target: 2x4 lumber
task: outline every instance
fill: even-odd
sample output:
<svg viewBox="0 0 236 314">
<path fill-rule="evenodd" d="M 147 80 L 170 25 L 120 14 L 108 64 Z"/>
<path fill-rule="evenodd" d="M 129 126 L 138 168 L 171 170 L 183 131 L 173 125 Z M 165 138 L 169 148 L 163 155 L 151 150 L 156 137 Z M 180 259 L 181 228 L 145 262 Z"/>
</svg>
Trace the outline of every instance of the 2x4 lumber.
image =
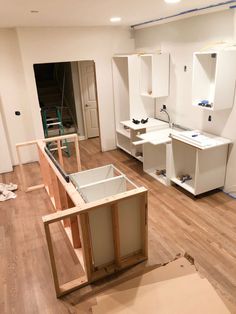
<svg viewBox="0 0 236 314">
<path fill-rule="evenodd" d="M 79 232 L 78 217 L 76 216 L 74 216 L 69 218 L 71 231 L 73 246 L 75 248 L 81 248 L 80 231 Z M 74 204 L 68 195 L 67 193 L 67 202 L 70 209 L 72 206 L 73 208 Z"/>
<path fill-rule="evenodd" d="M 147 259 L 148 257 L 148 192 L 146 192 L 146 193 L 142 195 L 140 202 L 141 220 L 141 232 L 142 250 L 143 254 Z"/>
<path fill-rule="evenodd" d="M 121 264 L 119 270 L 127 268 L 131 266 L 142 262 L 146 260 L 147 258 L 142 254 L 138 253 L 136 254 L 121 260 Z M 113 273 L 117 271 L 117 267 L 116 264 L 115 264 L 108 266 L 93 273 L 92 276 L 91 282 L 93 282 L 108 276 L 108 275 Z"/>
<path fill-rule="evenodd" d="M 40 168 L 44 184 L 45 187 L 48 187 L 48 173 L 47 169 L 48 167 L 47 168 L 48 165 L 44 156 L 39 148 L 40 147 L 37 147 L 38 149 L 39 160 Z"/>
<path fill-rule="evenodd" d="M 32 186 L 27 188 L 26 191 L 27 192 L 28 192 L 40 189 L 45 187 L 44 184 L 40 184 L 38 185 Z"/>
<path fill-rule="evenodd" d="M 73 280 L 62 285 L 60 285 L 60 291 L 58 295 L 57 293 L 57 297 L 59 297 L 69 293 L 77 289 L 87 285 L 88 283 L 87 277 L 85 276 L 82 277 L 74 280 Z"/>
<path fill-rule="evenodd" d="M 56 211 L 61 210 L 61 200 L 59 192 L 59 186 L 58 181 L 59 181 L 56 175 L 53 171 L 52 169 L 50 172 L 51 176 L 52 190 L 53 191 L 51 191 L 54 198 L 55 206 Z"/>
<path fill-rule="evenodd" d="M 88 213 L 84 213 L 79 216 L 80 223 L 80 227 L 82 238 L 82 247 L 83 251 L 84 263 L 86 273 L 88 281 L 90 281 L 92 277 L 93 269 L 92 249 L 91 244 L 91 240 L 89 222 L 89 218 Z"/>
<path fill-rule="evenodd" d="M 66 182 L 61 174 L 55 166 L 51 159 L 50 158 L 44 151 L 45 143 L 41 140 L 38 141 L 38 146 L 45 158 L 47 162 L 46 164 L 50 166 L 53 170 L 70 197 L 73 201 L 73 203 L 77 205 L 85 203 L 84 202 L 84 201 L 71 182 L 68 183 Z"/>
<path fill-rule="evenodd" d="M 42 218 L 44 223 L 52 223 L 67 218 L 72 217 L 72 216 L 85 213 L 97 208 L 101 207 L 105 205 L 108 206 L 113 204 L 120 200 L 122 200 L 133 197 L 140 194 L 147 193 L 147 189 L 143 187 L 142 187 L 122 193 L 95 201 L 96 202 L 85 203 L 79 206 L 74 207 L 64 211 L 51 214 L 43 216 Z"/>
<path fill-rule="evenodd" d="M 16 145 L 16 149 L 18 160 L 19 165 L 20 169 L 20 174 L 21 178 L 22 186 L 23 191 L 26 191 L 27 189 L 26 180 L 25 173 L 23 167 L 22 160 L 21 162 L 21 157 L 19 149 L 20 145 Z"/>
<path fill-rule="evenodd" d="M 78 138 L 77 134 L 66 134 L 68 135 L 63 135 L 47 138 L 41 140 L 45 143 L 52 142 L 58 141 L 56 140 L 60 139 L 58 140 L 73 139 Z"/>
<path fill-rule="evenodd" d="M 81 163 L 80 154 L 78 140 L 78 136 L 76 136 L 74 140 L 75 149 L 76 155 L 76 159 L 78 171 L 81 171 L 82 167 L 81 169 Z"/>
<path fill-rule="evenodd" d="M 118 207 L 118 203 L 116 203 L 111 206 L 112 220 L 113 239 L 114 250 L 115 260 L 117 267 L 120 267 L 121 265 L 120 245 L 120 235 L 119 224 Z"/>
<path fill-rule="evenodd" d="M 42 188 L 43 186 L 42 184 L 38 185 L 36 185 L 28 187 L 27 185 L 25 173 L 24 167 L 22 163 L 20 152 L 20 148 L 24 146 L 34 145 L 37 144 L 37 141 L 34 140 L 34 141 L 25 142 L 16 144 L 16 149 L 18 161 L 20 169 L 20 174 L 22 185 L 22 190 L 26 192 L 28 192 Z"/>
<path fill-rule="evenodd" d="M 57 146 L 58 154 L 59 162 L 61 167 L 64 168 L 64 162 L 62 153 L 61 142 L 60 140 L 57 140 Z"/>
<path fill-rule="evenodd" d="M 26 146 L 37 144 L 37 140 L 34 140 L 30 141 L 19 143 L 16 144 L 16 148 Z"/>
<path fill-rule="evenodd" d="M 81 248 L 81 243 L 79 230 L 78 225 L 78 217 L 76 216 L 74 216 L 70 218 L 70 223 L 71 231 L 73 246 L 76 250 L 76 248 Z"/>
<path fill-rule="evenodd" d="M 53 277 L 54 285 L 57 297 L 59 294 L 60 296 L 60 290 L 58 276 L 57 271 L 55 258 L 53 248 L 52 240 L 50 232 L 50 226 L 48 225 L 44 225 L 46 238 L 48 247 L 49 256 L 51 264 L 52 273 Z"/>
<path fill-rule="evenodd" d="M 65 189 L 61 182 L 58 179 L 58 186 L 60 198 L 61 207 L 60 210 L 67 210 L 69 208 L 67 194 Z M 69 218 L 67 218 L 63 220 L 64 227 L 68 227 L 70 226 L 70 222 Z"/>
</svg>

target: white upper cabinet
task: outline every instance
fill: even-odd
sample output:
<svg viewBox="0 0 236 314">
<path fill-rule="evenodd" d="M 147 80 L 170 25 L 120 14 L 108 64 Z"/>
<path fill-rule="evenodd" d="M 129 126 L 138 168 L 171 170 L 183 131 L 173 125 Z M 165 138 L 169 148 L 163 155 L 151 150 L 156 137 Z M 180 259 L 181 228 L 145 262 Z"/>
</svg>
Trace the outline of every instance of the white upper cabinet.
<svg viewBox="0 0 236 314">
<path fill-rule="evenodd" d="M 200 52 L 194 53 L 193 60 L 193 72 L 192 99 L 193 105 L 210 110 L 221 110 L 231 108 L 234 102 L 236 79 L 236 50 L 221 50 L 223 51 L 209 52 Z"/>
<path fill-rule="evenodd" d="M 170 62 L 170 58 L 169 53 L 160 53 L 158 54 L 146 54 L 140 55 L 140 83 L 141 95 L 154 98 L 159 97 L 165 97 L 169 95 L 169 84 Z"/>
</svg>

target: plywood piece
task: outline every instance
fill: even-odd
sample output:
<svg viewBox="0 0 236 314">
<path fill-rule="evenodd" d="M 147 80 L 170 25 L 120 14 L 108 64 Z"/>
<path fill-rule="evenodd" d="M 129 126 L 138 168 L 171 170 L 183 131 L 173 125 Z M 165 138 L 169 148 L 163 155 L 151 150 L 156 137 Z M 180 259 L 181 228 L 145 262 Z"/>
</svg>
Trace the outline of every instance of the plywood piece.
<svg viewBox="0 0 236 314">
<path fill-rule="evenodd" d="M 174 314 L 178 313 L 185 314 L 200 314 L 204 313 L 225 314 L 229 314 L 228 310 L 216 292 L 207 280 L 200 277 L 198 273 L 188 275 L 144 286 L 138 289 L 134 288 L 124 292 L 119 292 L 109 296 L 105 296 L 101 299 L 97 306 L 93 307 L 93 313 L 96 314 L 104 313 L 115 314 L 141 314 L 145 313 L 152 314 Z"/>
<path fill-rule="evenodd" d="M 112 178 L 114 175 L 114 170 L 112 166 L 113 165 L 107 165 L 105 166 L 87 170 L 84 171 L 71 174 L 70 176 L 74 181 L 77 185 L 78 187 L 86 185 L 91 183 L 95 183 L 97 181 L 101 181 L 105 179 Z"/>
<path fill-rule="evenodd" d="M 126 181 L 125 177 L 115 177 L 107 181 L 105 181 L 84 187 L 80 188 L 79 190 L 85 201 L 86 202 L 92 202 L 103 198 L 122 193 L 126 191 Z"/>
<path fill-rule="evenodd" d="M 131 279 L 113 287 L 97 297 L 97 301 L 99 302 L 103 296 L 114 294 L 118 292 L 125 291 L 130 289 L 137 288 L 153 284 L 159 282 L 168 280 L 191 274 L 196 273 L 196 269 L 194 265 L 192 265 L 186 258 L 182 257 L 176 260 L 169 263 L 164 266 L 161 265 L 153 270 Z"/>
<path fill-rule="evenodd" d="M 115 258 L 115 262 L 118 267 L 120 267 L 121 263 L 120 246 L 120 237 L 119 226 L 119 222 L 118 207 L 116 202 L 111 208 L 112 214 L 112 220 L 113 238 L 114 252 Z"/>
<path fill-rule="evenodd" d="M 108 263 L 114 261 L 114 253 L 113 236 L 112 223 L 111 206 L 104 206 L 89 212 L 89 219 L 91 235 L 92 249 L 93 252 L 94 266 L 97 267 Z"/>
<path fill-rule="evenodd" d="M 119 217 L 120 235 L 120 253 L 122 257 L 129 255 L 136 251 L 136 252 L 142 249 L 141 232 L 141 205 L 142 207 L 141 197 L 134 197 L 129 199 L 121 200 L 118 204 Z"/>
</svg>

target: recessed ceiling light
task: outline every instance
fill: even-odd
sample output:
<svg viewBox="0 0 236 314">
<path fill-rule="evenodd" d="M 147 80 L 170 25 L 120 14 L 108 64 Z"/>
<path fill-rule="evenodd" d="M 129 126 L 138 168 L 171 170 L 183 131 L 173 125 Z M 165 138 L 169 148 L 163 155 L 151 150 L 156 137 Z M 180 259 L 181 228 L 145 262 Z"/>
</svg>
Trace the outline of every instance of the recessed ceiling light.
<svg viewBox="0 0 236 314">
<path fill-rule="evenodd" d="M 182 0 L 165 0 L 166 3 L 177 3 L 181 1 Z"/>
<path fill-rule="evenodd" d="M 39 13 L 39 11 L 37 10 L 31 10 L 30 13 Z"/>
<path fill-rule="evenodd" d="M 119 22 L 121 21 L 121 17 L 112 17 L 111 16 L 110 21 L 114 23 Z"/>
</svg>

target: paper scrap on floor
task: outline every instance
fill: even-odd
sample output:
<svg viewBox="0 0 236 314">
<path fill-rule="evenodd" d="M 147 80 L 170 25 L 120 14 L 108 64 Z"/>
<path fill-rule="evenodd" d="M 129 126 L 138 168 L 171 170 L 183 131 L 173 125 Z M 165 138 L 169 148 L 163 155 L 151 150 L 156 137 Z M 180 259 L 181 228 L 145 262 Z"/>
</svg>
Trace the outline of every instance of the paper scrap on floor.
<svg viewBox="0 0 236 314">
<path fill-rule="evenodd" d="M 0 183 L 0 201 L 5 201 L 7 200 L 16 198 L 16 194 L 12 192 L 16 190 L 17 190 L 17 185 L 12 183 L 8 184 Z"/>
<path fill-rule="evenodd" d="M 226 314 L 230 313 L 225 305 L 207 279 L 200 277 L 194 266 L 189 263 L 184 257 L 172 262 L 164 266 L 160 267 L 145 274 L 123 283 L 118 286 L 113 288 L 97 297 L 97 305 L 92 308 L 94 314 L 141 314 L 145 313 L 152 314 L 174 314 L 178 313 L 185 314 L 201 314 L 205 313 Z"/>
</svg>

